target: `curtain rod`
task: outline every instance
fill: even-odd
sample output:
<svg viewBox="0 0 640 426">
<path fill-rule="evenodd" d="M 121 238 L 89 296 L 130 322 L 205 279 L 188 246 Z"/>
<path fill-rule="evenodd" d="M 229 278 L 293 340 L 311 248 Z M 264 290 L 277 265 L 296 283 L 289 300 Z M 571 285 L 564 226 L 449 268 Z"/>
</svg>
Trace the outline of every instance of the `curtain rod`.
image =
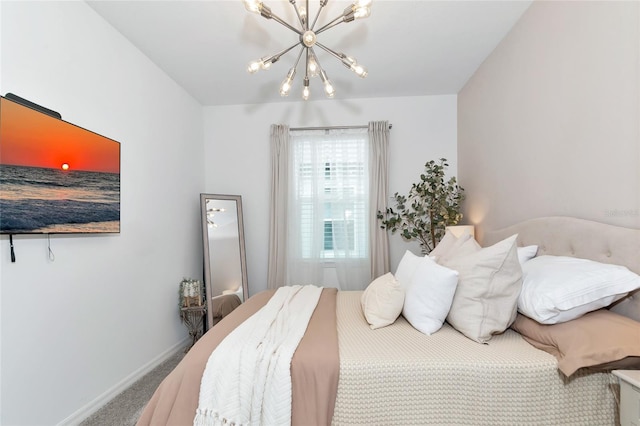
<svg viewBox="0 0 640 426">
<path fill-rule="evenodd" d="M 312 130 L 332 130 L 337 129 L 341 130 L 346 129 L 368 129 L 369 125 L 358 125 L 354 126 L 338 126 L 316 127 L 302 127 L 292 128 L 288 129 L 291 131 Z M 391 129 L 393 124 L 389 124 L 389 129 Z"/>
</svg>

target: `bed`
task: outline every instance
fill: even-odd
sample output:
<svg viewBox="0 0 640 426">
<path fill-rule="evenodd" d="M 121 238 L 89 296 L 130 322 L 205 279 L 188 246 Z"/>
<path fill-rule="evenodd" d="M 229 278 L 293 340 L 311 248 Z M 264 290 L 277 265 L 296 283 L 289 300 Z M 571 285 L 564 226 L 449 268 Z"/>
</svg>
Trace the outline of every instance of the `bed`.
<svg viewBox="0 0 640 426">
<path fill-rule="evenodd" d="M 480 344 L 466 337 L 447 323 L 430 336 L 419 332 L 401 316 L 389 326 L 372 330 L 364 317 L 361 302 L 362 292 L 340 291 L 325 289 L 291 363 L 292 393 L 291 424 L 378 425 L 614 425 L 618 423 L 618 385 L 609 369 L 580 368 L 568 377 L 559 370 L 557 357 L 536 348 L 519 333 L 511 329 L 493 336 L 488 344 Z M 481 243 L 485 247 L 516 233 L 519 246 L 538 245 L 538 255 L 571 256 L 624 266 L 640 274 L 640 231 L 566 217 L 552 217 L 532 220 L 485 235 Z M 200 339 L 171 374 L 162 383 L 143 412 L 138 425 L 168 424 L 179 425 L 193 424 L 202 375 L 211 352 L 231 331 L 257 311 L 272 297 L 273 290 L 256 294 L 223 319 Z"/>
</svg>

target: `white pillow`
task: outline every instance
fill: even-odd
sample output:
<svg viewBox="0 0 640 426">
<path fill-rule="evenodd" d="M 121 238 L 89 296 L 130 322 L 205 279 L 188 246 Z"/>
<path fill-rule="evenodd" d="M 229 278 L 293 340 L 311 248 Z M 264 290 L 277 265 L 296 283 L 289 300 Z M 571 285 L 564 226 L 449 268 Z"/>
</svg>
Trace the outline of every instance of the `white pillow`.
<svg viewBox="0 0 640 426">
<path fill-rule="evenodd" d="M 366 288 L 361 297 L 361 303 L 364 315 L 372 330 L 392 324 L 398 317 L 402 311 L 405 297 L 405 292 L 391 273 L 388 273 L 377 278 Z"/>
<path fill-rule="evenodd" d="M 396 270 L 395 277 L 402 287 L 406 288 L 409 284 L 413 275 L 420 263 L 424 257 L 422 256 L 418 256 L 414 254 L 407 249 Z"/>
<path fill-rule="evenodd" d="M 516 241 L 517 235 L 514 235 L 490 247 L 479 249 L 475 248 L 473 253 L 454 256 L 446 262 L 445 266 L 459 272 L 459 280 L 450 311 L 446 319 L 452 326 L 469 338 L 481 343 L 487 343 L 491 338 L 493 334 L 502 333 L 514 322 L 517 312 L 517 302 L 522 283 L 522 270 L 517 256 Z M 472 247 L 463 247 L 459 251 L 463 251 Z"/>
<path fill-rule="evenodd" d="M 402 313 L 409 323 L 420 332 L 429 335 L 440 329 L 450 309 L 458 280 L 458 272 L 439 265 L 430 258 L 426 257 L 421 260 L 405 290 L 405 298 Z"/>
<path fill-rule="evenodd" d="M 640 276 L 619 265 L 605 264 L 585 259 L 562 256 L 543 255 L 529 260 L 523 265 L 523 287 L 518 302 L 518 308 L 521 313 L 543 324 L 554 324 L 568 321 L 579 317 L 586 313 L 605 307 L 622 298 L 631 291 L 640 288 Z"/>
<path fill-rule="evenodd" d="M 518 246 L 517 251 L 518 259 L 521 265 L 522 265 L 527 261 L 535 257 L 538 249 L 538 245 L 529 245 L 531 246 L 519 247 Z"/>
</svg>

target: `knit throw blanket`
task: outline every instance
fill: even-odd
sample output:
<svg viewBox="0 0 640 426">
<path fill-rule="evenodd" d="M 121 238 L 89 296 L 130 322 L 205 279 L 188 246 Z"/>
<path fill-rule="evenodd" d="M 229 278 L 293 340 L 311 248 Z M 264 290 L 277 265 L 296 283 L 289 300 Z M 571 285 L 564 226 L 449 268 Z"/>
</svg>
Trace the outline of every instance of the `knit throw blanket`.
<svg viewBox="0 0 640 426">
<path fill-rule="evenodd" d="M 202 377 L 198 406 L 194 422 L 194 426 L 217 425 L 289 425 L 291 421 L 291 381 L 290 366 L 293 355 L 305 332 L 312 314 L 318 303 L 322 288 L 308 285 L 279 288 L 265 306 L 230 333 L 211 354 Z"/>
</svg>

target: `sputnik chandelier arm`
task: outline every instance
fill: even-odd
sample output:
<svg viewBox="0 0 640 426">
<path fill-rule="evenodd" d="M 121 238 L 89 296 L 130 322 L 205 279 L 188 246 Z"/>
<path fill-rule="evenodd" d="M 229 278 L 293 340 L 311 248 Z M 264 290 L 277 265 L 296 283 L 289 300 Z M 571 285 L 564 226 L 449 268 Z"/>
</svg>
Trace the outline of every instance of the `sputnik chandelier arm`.
<svg viewBox="0 0 640 426">
<path fill-rule="evenodd" d="M 352 21 L 370 16 L 372 0 L 356 0 L 339 15 L 317 30 L 314 29 L 320 15 L 329 0 L 319 0 L 319 7 L 311 25 L 309 25 L 309 0 L 305 0 L 305 5 L 296 6 L 296 0 L 289 0 L 295 11 L 300 29 L 294 27 L 275 14 L 260 0 L 243 0 L 244 6 L 248 11 L 259 14 L 265 18 L 274 20 L 297 34 L 299 39 L 295 44 L 275 54 L 251 62 L 246 69 L 252 74 L 262 69 L 266 70 L 281 57 L 297 46 L 302 46 L 294 64 L 289 70 L 280 87 L 280 96 L 288 96 L 295 76 L 297 67 L 304 53 L 305 57 L 305 73 L 303 82 L 302 99 L 307 100 L 310 95 L 309 83 L 311 78 L 319 76 L 324 86 L 325 95 L 330 98 L 334 97 L 335 91 L 325 71 L 321 67 L 313 47 L 317 46 L 334 57 L 363 79 L 369 72 L 353 58 L 343 53 L 337 52 L 318 42 L 317 35 L 342 23 Z"/>
<path fill-rule="evenodd" d="M 353 4 L 345 9 L 343 13 L 316 31 L 314 32 L 318 34 L 336 26 L 337 25 L 344 22 L 351 22 L 357 19 L 361 19 L 370 16 L 370 8 L 371 0 L 366 1 L 362 1 Z M 365 6 L 361 5 L 366 2 Z"/>
<path fill-rule="evenodd" d="M 313 23 L 310 27 L 307 27 L 307 29 L 311 28 L 312 30 L 315 26 L 315 24 L 316 24 L 321 12 L 326 5 L 328 1 L 329 0 L 320 0 L 319 7 L 315 17 Z M 308 12 L 308 0 L 306 0 L 306 4 L 307 10 Z"/>
<path fill-rule="evenodd" d="M 347 56 L 343 53 L 338 53 L 316 41 L 316 45 L 326 51 L 339 60 L 348 68 L 355 72 L 359 77 L 364 78 L 366 77 L 368 73 L 366 69 L 357 63 L 355 59 Z"/>
</svg>

